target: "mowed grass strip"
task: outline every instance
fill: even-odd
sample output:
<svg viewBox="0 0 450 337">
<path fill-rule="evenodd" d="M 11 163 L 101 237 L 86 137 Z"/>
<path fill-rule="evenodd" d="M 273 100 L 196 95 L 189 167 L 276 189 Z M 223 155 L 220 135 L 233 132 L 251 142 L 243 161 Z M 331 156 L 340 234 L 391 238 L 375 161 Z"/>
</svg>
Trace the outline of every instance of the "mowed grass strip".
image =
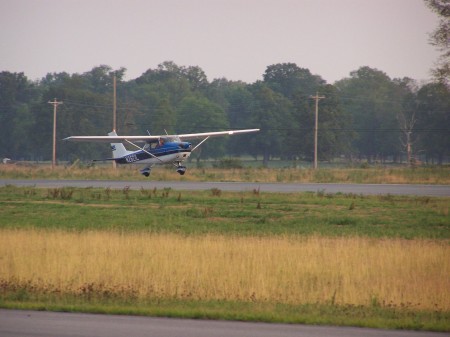
<svg viewBox="0 0 450 337">
<path fill-rule="evenodd" d="M 335 194 L 327 194 L 323 192 L 290 194 L 262 193 L 258 191 L 238 192 L 224 192 L 216 189 L 209 191 L 175 191 L 168 189 L 143 189 L 139 191 L 102 189 L 78 189 L 68 188 L 54 189 L 20 188 L 8 186 L 0 188 L 0 228 L 47 228 L 77 230 L 103 230 L 165 232 L 188 234 L 264 235 L 304 235 L 353 236 L 445 239 L 450 239 L 449 198 L 412 197 L 402 196 L 370 196 Z"/>
<path fill-rule="evenodd" d="M 394 308 L 401 310 L 425 310 L 446 313 L 450 308 L 450 249 L 447 242 L 436 242 L 428 240 L 376 239 L 357 237 L 334 238 L 315 236 L 242 237 L 217 235 L 191 235 L 139 233 L 121 233 L 106 231 L 94 231 L 74 232 L 27 229 L 19 230 L 1 229 L 0 234 L 0 283 L 3 296 L 12 291 L 23 291 L 27 293 L 60 294 L 98 298 L 119 298 L 140 301 L 148 300 L 227 301 L 288 304 L 292 305 L 323 304 Z"/>
</svg>

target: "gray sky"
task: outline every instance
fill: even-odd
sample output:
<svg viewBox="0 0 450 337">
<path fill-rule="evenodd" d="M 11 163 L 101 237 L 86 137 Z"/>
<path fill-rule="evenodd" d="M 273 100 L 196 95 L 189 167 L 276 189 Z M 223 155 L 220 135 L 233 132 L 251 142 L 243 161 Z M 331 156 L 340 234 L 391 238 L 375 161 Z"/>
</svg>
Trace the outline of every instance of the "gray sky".
<svg viewBox="0 0 450 337">
<path fill-rule="evenodd" d="M 181 66 L 199 66 L 204 70 L 209 80 L 222 77 L 251 83 L 262 78 L 267 66 L 278 63 L 292 62 L 322 77 L 330 83 L 348 76 L 350 72 L 362 66 L 369 66 L 385 72 L 392 78 L 405 76 L 420 80 L 430 80 L 430 71 L 439 54 L 428 42 L 429 35 L 437 26 L 438 18 L 419 0 L 109 0 L 0 0 L 0 71 L 23 72 L 32 80 L 41 78 L 50 72 L 84 73 L 99 65 L 106 64 L 114 69 L 127 68 L 126 79 L 136 78 L 148 69 L 169 60 Z"/>
</svg>

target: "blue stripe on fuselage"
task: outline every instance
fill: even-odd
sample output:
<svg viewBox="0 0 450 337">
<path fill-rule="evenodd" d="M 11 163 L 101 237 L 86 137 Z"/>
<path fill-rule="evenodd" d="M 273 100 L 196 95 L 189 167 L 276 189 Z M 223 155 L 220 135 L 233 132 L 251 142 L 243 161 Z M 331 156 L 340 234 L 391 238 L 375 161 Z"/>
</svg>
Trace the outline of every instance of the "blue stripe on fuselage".
<svg viewBox="0 0 450 337">
<path fill-rule="evenodd" d="M 180 148 L 179 143 L 167 143 L 162 146 L 154 149 L 151 149 L 148 151 L 156 157 L 159 157 L 179 153 L 187 153 L 191 152 L 191 149 Z M 135 163 L 144 160 L 154 158 L 147 153 L 141 150 L 117 159 L 116 158 L 116 162 L 120 164 L 124 164 Z"/>
</svg>

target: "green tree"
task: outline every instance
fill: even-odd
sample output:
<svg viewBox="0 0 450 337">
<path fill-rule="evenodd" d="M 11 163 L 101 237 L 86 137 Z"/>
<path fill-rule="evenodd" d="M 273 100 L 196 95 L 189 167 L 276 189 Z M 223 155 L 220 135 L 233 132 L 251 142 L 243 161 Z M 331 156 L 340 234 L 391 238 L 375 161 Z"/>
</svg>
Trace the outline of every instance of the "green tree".
<svg viewBox="0 0 450 337">
<path fill-rule="evenodd" d="M 177 129 L 183 131 L 177 133 L 190 133 L 205 132 L 217 129 L 225 129 L 229 127 L 225 113 L 221 107 L 213 103 L 206 98 L 190 96 L 185 98 L 180 104 L 177 110 Z M 196 150 L 195 154 L 198 162 L 200 159 L 215 158 L 223 156 L 225 152 L 225 139 L 211 139 L 201 145 L 201 147 Z"/>
<path fill-rule="evenodd" d="M 36 118 L 35 130 L 40 136 L 35 139 L 36 152 L 39 157 L 47 160 L 51 158 L 52 148 L 53 120 L 53 109 L 47 102 L 56 98 L 64 103 L 58 107 L 57 120 L 57 155 L 59 159 L 71 160 L 78 158 L 89 160 L 93 158 L 110 156 L 109 149 L 103 145 L 94 143 L 74 144 L 60 141 L 61 139 L 71 135 L 90 135 L 105 134 L 112 129 L 112 102 L 110 93 L 100 93 L 93 91 L 86 76 L 74 74 L 70 76 L 51 76 L 58 79 L 55 83 L 48 81 L 39 103 L 33 109 L 40 118 Z"/>
<path fill-rule="evenodd" d="M 353 148 L 358 156 L 367 158 L 370 162 L 375 159 L 384 160 L 389 156 L 398 156 L 401 151 L 397 133 L 392 131 L 398 130 L 398 113 L 401 109 L 401 101 L 396 95 L 395 84 L 384 72 L 368 67 L 362 67 L 357 70 L 350 73 L 350 77 L 339 81 L 335 84 L 339 91 L 343 109 L 349 112 L 351 120 L 353 121 L 353 127 L 357 132 L 357 136 L 353 144 Z"/>
<path fill-rule="evenodd" d="M 35 116 L 30 108 L 37 100 L 39 93 L 39 89 L 34 83 L 30 82 L 23 73 L 14 73 L 4 71 L 0 73 L 0 157 L 8 157 L 12 159 L 28 159 L 34 156 L 31 141 L 35 133 L 33 129 L 34 126 Z"/>
<path fill-rule="evenodd" d="M 152 125 L 152 130 L 154 130 L 158 133 L 162 133 L 165 131 L 169 132 L 173 132 L 176 124 L 176 113 L 172 107 L 167 99 L 161 99 L 156 106 L 154 116 L 151 121 Z"/>
<path fill-rule="evenodd" d="M 148 94 L 154 95 L 154 101 L 159 101 L 159 99 L 167 99 L 172 107 L 176 108 L 181 101 L 186 97 L 192 94 L 191 85 L 188 79 L 182 74 L 182 68 L 171 62 L 166 62 L 159 64 L 157 69 L 149 69 L 137 79 L 132 87 L 133 98 L 140 102 L 142 96 L 146 100 Z"/>
<path fill-rule="evenodd" d="M 268 84 L 271 89 L 277 92 L 282 93 L 285 97 L 290 98 L 299 91 L 300 91 L 307 95 L 315 93 L 318 87 L 325 84 L 325 82 L 319 75 L 312 75 L 308 69 L 298 67 L 295 63 L 282 63 L 268 66 L 263 76 L 265 84 Z"/>
<path fill-rule="evenodd" d="M 349 126 L 351 122 L 350 116 L 342 107 L 337 89 L 331 85 L 325 85 L 318 88 L 319 95 L 326 98 L 319 100 L 318 131 L 318 160 L 331 160 L 335 157 L 342 154 L 347 154 L 350 152 L 351 142 L 355 136 L 353 131 L 349 130 Z M 314 151 L 314 138 L 315 116 L 315 101 L 311 96 L 307 96 L 299 92 L 292 98 L 295 119 L 298 123 L 298 127 L 293 131 L 292 140 L 292 149 L 296 155 L 309 161 L 313 161 Z"/>
<path fill-rule="evenodd" d="M 200 67 L 196 66 L 188 66 L 190 67 L 185 68 L 182 73 L 185 78 L 189 81 L 191 88 L 192 91 L 204 90 L 208 87 L 208 82 L 207 77 L 205 73 Z"/>
<path fill-rule="evenodd" d="M 127 111 L 132 111 L 134 127 L 139 134 L 146 133 L 147 130 L 152 133 L 161 133 L 165 129 L 172 129 L 175 125 L 175 115 L 169 100 L 170 94 L 155 83 L 144 83 L 142 84 L 133 86 L 130 92 L 130 99 L 133 103 L 132 109 L 128 103 Z M 163 120 L 167 117 L 167 121 Z"/>
<path fill-rule="evenodd" d="M 103 65 L 92 68 L 90 71 L 84 73 L 82 76 L 86 81 L 86 85 L 85 89 L 87 89 L 97 93 L 106 94 L 113 94 L 113 79 L 115 74 L 117 82 L 122 81 L 126 71 L 123 67 L 118 70 L 113 70 L 110 66 L 106 65 Z"/>
<path fill-rule="evenodd" d="M 427 160 L 433 161 L 436 159 L 438 164 L 442 164 L 446 156 L 450 156 L 450 89 L 442 83 L 431 83 L 422 87 L 417 94 L 417 128 L 422 131 L 420 147 L 425 152 Z"/>
<path fill-rule="evenodd" d="M 252 120 L 253 113 L 256 109 L 256 103 L 252 93 L 247 86 L 242 83 L 236 83 L 230 87 L 225 96 L 228 105 L 226 111 L 229 122 L 232 129 L 238 129 L 257 128 L 258 124 Z M 229 151 L 236 155 L 252 154 L 256 156 L 256 152 L 251 153 L 250 148 L 246 145 L 251 143 L 255 136 L 254 134 L 245 134 L 238 137 L 231 137 L 229 140 Z"/>
<path fill-rule="evenodd" d="M 428 7 L 437 14 L 439 15 L 440 19 L 438 26 L 430 36 L 430 43 L 438 48 L 437 49 L 443 53 L 438 61 L 437 66 L 433 71 L 435 78 L 440 82 L 448 86 L 450 85 L 450 5 L 448 0 L 424 0 Z"/>
<path fill-rule="evenodd" d="M 229 81 L 224 78 L 214 80 L 209 84 L 206 95 L 209 99 L 222 107 L 225 112 L 231 129 L 243 129 L 256 127 L 251 123 L 251 116 L 255 106 L 253 96 L 249 88 L 250 86 L 243 82 L 239 81 Z M 248 146 L 242 145 L 249 143 L 254 135 L 250 134 L 245 134 L 238 137 L 230 137 L 228 140 L 228 153 L 235 155 L 239 155 L 250 154 Z"/>
<path fill-rule="evenodd" d="M 290 130 L 293 124 L 292 111 L 292 105 L 290 101 L 281 94 L 274 91 L 266 84 L 262 82 L 257 82 L 250 87 L 254 103 L 249 120 L 250 124 L 262 130 L 250 139 L 248 146 L 254 156 L 263 155 L 263 165 L 267 166 L 271 157 L 287 155 L 284 148 L 286 142 L 290 141 Z"/>
</svg>

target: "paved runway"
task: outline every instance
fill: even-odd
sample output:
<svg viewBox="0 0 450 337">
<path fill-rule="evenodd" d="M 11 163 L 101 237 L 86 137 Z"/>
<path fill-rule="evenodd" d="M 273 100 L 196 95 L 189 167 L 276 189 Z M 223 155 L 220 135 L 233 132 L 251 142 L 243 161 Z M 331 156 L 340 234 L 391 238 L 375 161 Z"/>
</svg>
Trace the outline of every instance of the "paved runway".
<svg viewBox="0 0 450 337">
<path fill-rule="evenodd" d="M 284 193 L 307 192 L 342 193 L 346 194 L 369 195 L 405 195 L 428 196 L 450 196 L 450 185 L 417 185 L 395 184 L 330 184 L 308 183 L 252 183 L 230 182 L 195 182 L 173 181 L 124 181 L 102 180 L 28 180 L 22 179 L 18 180 L 4 179 L 0 179 L 0 186 L 8 185 L 25 186 L 33 186 L 47 188 L 52 188 L 68 186 L 85 188 L 88 187 L 98 187 L 118 189 L 122 189 L 127 186 L 132 189 L 152 189 L 156 187 L 157 189 L 170 188 L 174 190 L 209 190 L 213 188 L 217 188 L 224 191 L 248 191 L 259 190 L 262 192 L 280 192 Z"/>
<path fill-rule="evenodd" d="M 223 321 L 156 318 L 148 317 L 103 315 L 89 314 L 44 312 L 32 311 L 7 310 L 0 309 L 0 336 L 5 337 L 27 336 L 40 337 L 79 337 L 83 336 L 98 337 L 148 336 L 163 337 L 295 337 L 434 337 L 448 336 L 450 334 L 426 332 L 345 327 L 315 326 L 291 324 L 275 324 Z"/>
</svg>

